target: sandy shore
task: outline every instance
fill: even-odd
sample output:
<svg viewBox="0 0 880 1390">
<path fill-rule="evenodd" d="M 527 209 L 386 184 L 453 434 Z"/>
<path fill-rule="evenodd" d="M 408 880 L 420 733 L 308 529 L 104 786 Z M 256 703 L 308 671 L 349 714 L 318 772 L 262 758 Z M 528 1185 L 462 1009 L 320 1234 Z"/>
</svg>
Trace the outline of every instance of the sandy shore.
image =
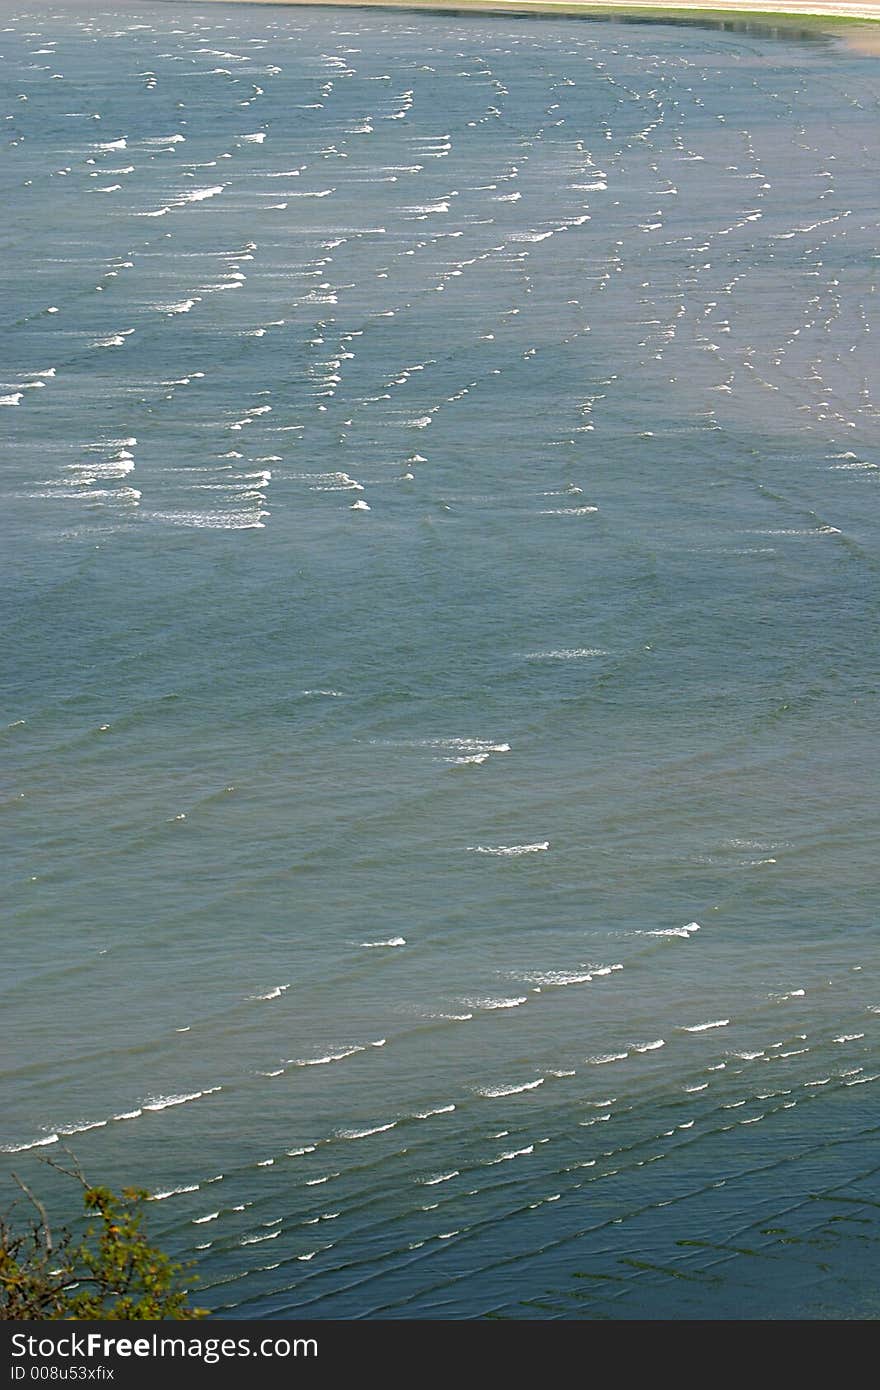
<svg viewBox="0 0 880 1390">
<path fill-rule="evenodd" d="M 833 19 L 845 21 L 880 21 L 880 0 L 676 0 L 672 3 L 645 4 L 643 0 L 590 0 L 585 4 L 574 0 L 231 0 L 237 3 L 370 7 L 432 10 L 441 12 L 532 13 L 570 15 L 608 15 L 629 13 L 657 17 L 736 16 L 787 19 Z"/>
</svg>

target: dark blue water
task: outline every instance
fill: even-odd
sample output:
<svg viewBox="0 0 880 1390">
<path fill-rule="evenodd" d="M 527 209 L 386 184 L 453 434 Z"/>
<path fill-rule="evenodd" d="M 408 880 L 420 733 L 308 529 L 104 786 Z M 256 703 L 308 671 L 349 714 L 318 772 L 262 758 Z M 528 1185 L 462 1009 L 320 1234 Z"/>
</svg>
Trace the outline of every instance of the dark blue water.
<svg viewBox="0 0 880 1390">
<path fill-rule="evenodd" d="M 240 1317 L 876 1317 L 877 1183 L 876 689 L 878 596 L 877 63 L 824 40 L 679 26 L 174 4 L 141 11 L 7 10 L 3 18 L 2 492 L 3 606 L 3 1172 L 22 1171 L 69 1218 L 77 1194 L 36 1161 L 71 1147 L 92 1180 L 149 1187 L 155 1236 L 200 1266 L 200 1301 Z"/>
</svg>

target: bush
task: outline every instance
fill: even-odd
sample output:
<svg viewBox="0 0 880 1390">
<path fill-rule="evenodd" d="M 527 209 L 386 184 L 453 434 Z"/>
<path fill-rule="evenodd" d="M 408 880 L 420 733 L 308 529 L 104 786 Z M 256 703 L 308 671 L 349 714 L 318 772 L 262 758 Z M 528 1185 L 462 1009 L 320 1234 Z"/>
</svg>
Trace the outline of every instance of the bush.
<svg viewBox="0 0 880 1390">
<path fill-rule="evenodd" d="M 148 1192 L 129 1187 L 117 1195 L 107 1187 L 91 1186 L 78 1171 L 71 1173 L 83 1186 L 83 1204 L 89 1223 L 82 1241 L 76 1242 L 68 1230 L 54 1237 L 43 1205 L 20 1179 L 14 1179 L 37 1214 L 23 1230 L 12 1227 L 9 1214 L 0 1220 L 0 1320 L 177 1320 L 203 1318 L 207 1311 L 188 1306 L 186 1289 L 181 1282 L 185 1268 L 148 1243 L 143 1227 Z"/>
</svg>

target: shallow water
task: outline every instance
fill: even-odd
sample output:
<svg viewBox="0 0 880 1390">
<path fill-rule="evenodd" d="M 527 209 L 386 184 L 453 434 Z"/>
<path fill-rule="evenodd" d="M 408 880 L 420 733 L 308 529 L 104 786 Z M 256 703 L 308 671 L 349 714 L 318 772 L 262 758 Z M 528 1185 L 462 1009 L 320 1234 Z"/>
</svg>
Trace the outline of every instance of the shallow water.
<svg viewBox="0 0 880 1390">
<path fill-rule="evenodd" d="M 69 1146 L 95 1181 L 142 1183 L 156 1194 L 153 1233 L 200 1267 L 200 1301 L 235 1317 L 876 1317 L 868 1271 L 877 1251 L 877 1028 L 875 694 L 878 603 L 877 62 L 817 39 L 662 25 L 172 5 L 121 13 L 7 11 L 3 16 L 2 488 L 4 940 L 3 1173 L 22 1171 L 68 1216 L 76 1195 L 34 1161 Z"/>
</svg>

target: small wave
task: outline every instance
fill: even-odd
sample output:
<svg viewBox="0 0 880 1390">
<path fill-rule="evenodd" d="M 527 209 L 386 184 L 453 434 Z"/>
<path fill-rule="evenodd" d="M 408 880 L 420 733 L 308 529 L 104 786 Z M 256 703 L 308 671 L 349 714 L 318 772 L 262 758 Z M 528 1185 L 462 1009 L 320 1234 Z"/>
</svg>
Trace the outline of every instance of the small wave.
<svg viewBox="0 0 880 1390">
<path fill-rule="evenodd" d="M 338 1052 L 330 1053 L 317 1058 L 307 1059 L 290 1059 L 287 1065 L 308 1066 L 324 1065 L 343 1060 L 357 1053 L 365 1051 L 365 1047 L 361 1044 Z"/>
<path fill-rule="evenodd" d="M 200 202 L 214 197 L 220 194 L 224 191 L 226 185 L 221 184 L 214 186 L 192 190 L 182 195 L 176 200 L 178 205 Z"/>
<path fill-rule="evenodd" d="M 640 1044 L 632 1044 L 631 1050 L 636 1053 L 642 1054 L 659 1049 L 666 1045 L 664 1039 L 658 1039 L 651 1042 Z"/>
<path fill-rule="evenodd" d="M 349 1140 L 357 1140 L 390 1130 L 396 1127 L 397 1121 L 393 1121 L 385 1124 L 358 1130 L 342 1130 L 338 1132 L 338 1137 Z"/>
<path fill-rule="evenodd" d="M 655 937 L 676 937 L 685 939 L 689 938 L 692 934 L 702 929 L 700 924 L 696 922 L 692 922 L 684 926 L 662 929 L 645 930 L 637 934 Z"/>
<path fill-rule="evenodd" d="M 162 1201 L 176 1195 L 198 1191 L 201 1184 L 197 1184 L 183 1185 L 169 1189 L 162 1190 L 151 1194 L 150 1200 L 155 1201 Z"/>
<path fill-rule="evenodd" d="M 76 1123 L 59 1129 L 58 1133 L 62 1136 L 67 1137 L 86 1132 L 96 1129 L 105 1127 L 110 1122 L 106 1120 L 100 1120 L 96 1121 L 85 1121 Z"/>
<path fill-rule="evenodd" d="M 464 998 L 463 1003 L 470 1008 L 489 1011 L 515 1008 L 527 1002 L 527 996 L 507 997 L 491 997 Z"/>
<path fill-rule="evenodd" d="M 393 937 L 385 940 L 373 941 L 366 941 L 359 943 L 361 947 L 373 949 L 378 948 L 385 948 L 402 947 L 406 945 L 406 939 L 402 937 Z"/>
<path fill-rule="evenodd" d="M 192 1093 L 153 1098 L 142 1103 L 142 1107 L 144 1111 L 158 1112 L 173 1107 L 197 1100 L 220 1091 L 223 1088 L 219 1085 Z"/>
<path fill-rule="evenodd" d="M 174 303 L 158 305 L 156 307 L 157 311 L 164 313 L 169 316 L 176 316 L 181 314 L 190 312 L 195 305 L 200 302 L 198 298 L 191 298 Z"/>
<path fill-rule="evenodd" d="M 579 970 L 555 970 L 531 972 L 522 976 L 525 981 L 542 988 L 556 986 L 564 986 L 592 982 L 595 972 L 586 967 Z M 609 967 L 601 973 L 610 973 Z"/>
<path fill-rule="evenodd" d="M 477 1089 L 477 1094 L 486 1098 L 499 1098 L 534 1090 L 544 1084 L 545 1078 L 541 1077 L 533 1081 L 527 1083 L 493 1086 Z"/>
<path fill-rule="evenodd" d="M 526 844 L 491 846 L 468 846 L 467 851 L 492 856 L 518 856 L 550 850 L 550 843 L 546 841 Z"/>
<path fill-rule="evenodd" d="M 627 1052 L 618 1052 L 620 1053 L 599 1054 L 585 1058 L 585 1062 L 597 1065 L 603 1065 L 627 1059 L 630 1054 Z"/>
<path fill-rule="evenodd" d="M 430 1109 L 423 1112 L 415 1112 L 414 1119 L 426 1119 L 434 1116 L 453 1112 L 456 1108 L 455 1104 L 450 1104 Z"/>
<path fill-rule="evenodd" d="M 451 1170 L 450 1172 L 418 1180 L 423 1185 L 428 1186 L 437 1185 L 448 1181 L 460 1175 L 460 1170 Z"/>
<path fill-rule="evenodd" d="M 570 508 L 548 509 L 539 511 L 538 515 L 547 516 L 580 516 L 597 513 L 600 508 L 590 505 L 580 506 L 582 507 Z"/>
<path fill-rule="evenodd" d="M 39 1139 L 25 1143 L 16 1145 L 6 1145 L 0 1146 L 0 1152 L 13 1154 L 24 1152 L 36 1148 L 49 1146 L 59 1142 L 60 1138 L 59 1133 L 52 1133 Z"/>
<path fill-rule="evenodd" d="M 596 648 L 568 648 L 526 653 L 524 659 L 532 661 L 553 660 L 567 661 L 604 656 L 608 654 L 605 650 Z"/>
<path fill-rule="evenodd" d="M 125 345 L 125 340 L 136 331 L 133 329 L 121 331 L 102 339 L 97 339 L 90 345 L 94 348 L 106 348 L 119 347 Z"/>
<path fill-rule="evenodd" d="M 240 1242 L 242 1246 L 262 1243 L 277 1238 L 281 1233 L 280 1229 L 271 1232 L 253 1236 L 243 1237 Z"/>
<path fill-rule="evenodd" d="M 279 998 L 290 988 L 290 984 L 286 984 L 274 987 L 264 993 L 248 996 L 247 999 L 253 1001 L 267 1001 Z"/>
<path fill-rule="evenodd" d="M 723 1019 L 721 1020 L 711 1021 L 695 1025 L 683 1025 L 681 1031 L 692 1033 L 697 1033 L 713 1029 L 724 1027 L 730 1025 L 730 1019 Z"/>
</svg>

